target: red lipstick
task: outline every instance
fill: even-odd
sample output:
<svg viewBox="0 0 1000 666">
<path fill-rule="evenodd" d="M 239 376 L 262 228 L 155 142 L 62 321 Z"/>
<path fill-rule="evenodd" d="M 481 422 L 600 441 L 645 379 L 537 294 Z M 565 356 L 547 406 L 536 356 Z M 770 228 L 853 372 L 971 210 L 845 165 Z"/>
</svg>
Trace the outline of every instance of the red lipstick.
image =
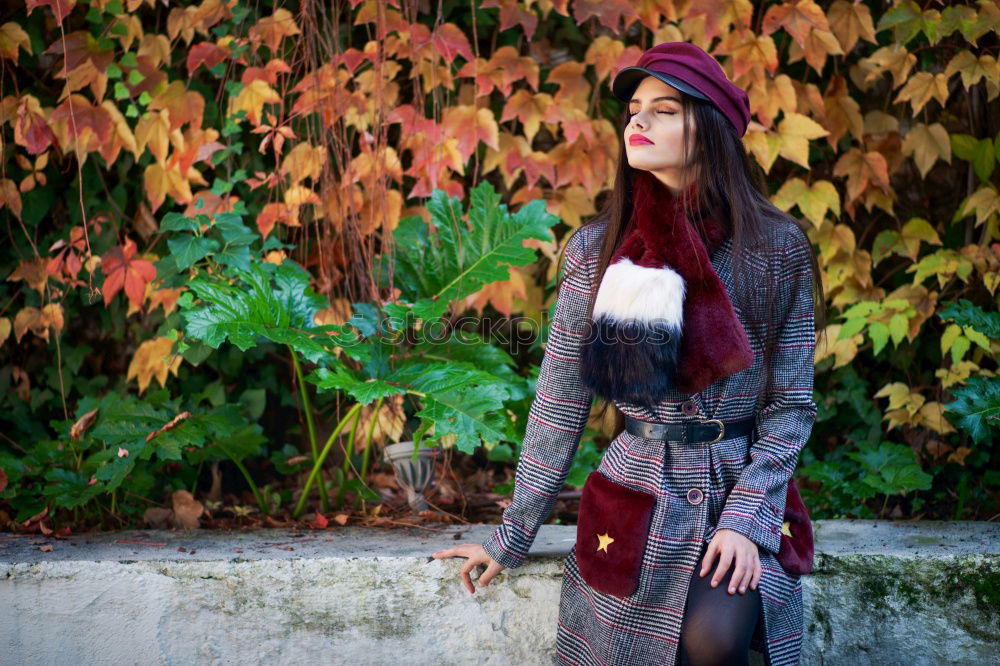
<svg viewBox="0 0 1000 666">
<path fill-rule="evenodd" d="M 652 141 L 646 137 L 640 134 L 634 134 L 629 137 L 629 141 L 630 145 L 653 145 Z"/>
</svg>

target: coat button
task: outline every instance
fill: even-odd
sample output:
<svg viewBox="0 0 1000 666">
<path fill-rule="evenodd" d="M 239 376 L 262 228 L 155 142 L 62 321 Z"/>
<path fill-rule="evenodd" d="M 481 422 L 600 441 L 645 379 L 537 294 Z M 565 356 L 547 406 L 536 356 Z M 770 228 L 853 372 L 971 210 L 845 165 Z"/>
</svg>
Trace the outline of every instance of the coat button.
<svg viewBox="0 0 1000 666">
<path fill-rule="evenodd" d="M 687 494 L 687 499 L 690 504 L 695 505 L 700 504 L 704 497 L 703 493 L 700 489 L 696 488 L 690 488 Z"/>
<path fill-rule="evenodd" d="M 684 414 L 690 416 L 696 414 L 698 411 L 698 407 L 697 403 L 693 400 L 689 399 L 682 403 L 681 407 Z"/>
</svg>

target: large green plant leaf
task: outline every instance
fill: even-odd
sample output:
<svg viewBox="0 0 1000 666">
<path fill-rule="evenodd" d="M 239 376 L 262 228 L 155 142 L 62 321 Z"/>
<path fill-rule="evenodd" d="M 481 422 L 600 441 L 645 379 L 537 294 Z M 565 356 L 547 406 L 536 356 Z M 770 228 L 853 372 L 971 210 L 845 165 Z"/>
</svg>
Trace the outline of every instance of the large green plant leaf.
<svg viewBox="0 0 1000 666">
<path fill-rule="evenodd" d="M 959 417 L 953 420 L 957 426 L 969 434 L 976 443 L 983 443 L 996 438 L 1000 432 L 1000 378 L 996 377 L 974 376 L 969 378 L 965 385 L 951 390 L 957 399 L 945 405 L 946 409 Z"/>
<path fill-rule="evenodd" d="M 314 293 L 309 285 L 308 272 L 287 259 L 281 266 L 260 262 L 252 263 L 248 272 L 232 266 L 223 276 L 199 275 L 189 283 L 191 291 L 183 294 L 179 301 L 186 324 L 185 334 L 217 349 L 227 339 L 243 351 L 255 346 L 261 338 L 288 345 L 308 360 L 318 362 L 330 356 L 330 350 L 335 346 L 350 348 L 353 355 L 364 349 L 356 347 L 357 338 L 349 326 L 316 326 L 312 323 L 316 310 L 329 307 L 326 298 Z M 195 296 L 202 301 L 202 306 L 195 303 Z M 224 276 L 236 278 L 231 281 Z"/>
<path fill-rule="evenodd" d="M 472 192 L 467 225 L 464 220 L 460 201 L 436 189 L 427 205 L 435 230 L 433 234 L 420 217 L 403 218 L 394 233 L 395 254 L 394 283 L 401 291 L 403 299 L 412 303 L 413 316 L 426 320 L 441 316 L 452 302 L 475 293 L 488 284 L 509 279 L 509 267 L 527 265 L 536 260 L 536 250 L 522 245 L 525 239 L 554 240 L 550 230 L 559 220 L 547 212 L 544 200 L 535 200 L 525 205 L 512 216 L 488 181 L 482 181 Z M 384 257 L 379 266 L 382 283 L 387 284 L 387 266 Z"/>
</svg>

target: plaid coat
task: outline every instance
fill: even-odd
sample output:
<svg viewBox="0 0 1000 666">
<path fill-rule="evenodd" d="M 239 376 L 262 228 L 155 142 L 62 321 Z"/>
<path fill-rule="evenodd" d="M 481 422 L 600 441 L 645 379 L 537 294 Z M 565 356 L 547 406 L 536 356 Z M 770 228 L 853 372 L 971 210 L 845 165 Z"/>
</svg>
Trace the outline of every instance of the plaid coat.
<svg viewBox="0 0 1000 666">
<path fill-rule="evenodd" d="M 758 303 L 752 312 L 742 311 L 732 293 L 732 240 L 726 240 L 710 257 L 728 291 L 749 338 L 756 358 L 752 367 L 724 378 L 695 395 L 673 392 L 651 410 L 625 402 L 615 402 L 623 413 L 648 421 L 676 423 L 714 418 L 731 421 L 748 418 L 756 408 L 762 371 L 763 340 L 745 325 L 749 318 L 777 317 L 778 329 L 772 363 L 772 390 L 758 415 L 757 438 L 728 438 L 712 444 L 648 440 L 622 432 L 608 447 L 597 470 L 619 483 L 655 493 L 656 503 L 637 590 L 625 599 L 603 594 L 586 585 L 577 566 L 575 545 L 565 561 L 557 630 L 556 663 L 669 666 L 677 663 L 680 631 L 690 579 L 702 547 L 720 527 L 735 530 L 758 544 L 763 572 L 760 581 L 764 636 L 755 633 L 752 647 L 767 654 L 772 666 L 798 664 L 803 630 L 802 591 L 800 577 L 787 574 L 777 562 L 787 485 L 812 427 L 817 409 L 812 397 L 815 341 L 809 242 L 791 219 L 775 229 L 767 250 L 748 253 L 744 260 L 761 277 L 769 276 L 777 285 L 773 311 Z M 516 472 L 512 503 L 503 512 L 502 523 L 482 545 L 491 557 L 509 569 L 522 566 L 540 525 L 547 519 L 562 488 L 591 409 L 591 393 L 579 382 L 578 355 L 587 305 L 596 272 L 601 234 L 606 222 L 586 225 L 571 236 L 566 247 L 567 267 L 574 268 L 561 285 Z M 701 488 L 704 498 L 699 504 L 688 503 L 687 491 Z M 680 406 L 692 399 L 698 411 L 687 416 Z"/>
</svg>

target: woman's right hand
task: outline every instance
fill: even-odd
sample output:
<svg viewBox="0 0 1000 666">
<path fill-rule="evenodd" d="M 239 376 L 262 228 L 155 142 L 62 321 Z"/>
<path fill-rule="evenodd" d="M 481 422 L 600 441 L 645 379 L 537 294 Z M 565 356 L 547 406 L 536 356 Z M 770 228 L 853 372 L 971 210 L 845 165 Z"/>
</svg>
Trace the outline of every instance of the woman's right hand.
<svg viewBox="0 0 1000 666">
<path fill-rule="evenodd" d="M 478 578 L 479 586 L 486 586 L 496 575 L 502 571 L 505 567 L 491 558 L 481 544 L 471 543 L 465 543 L 432 554 L 432 558 L 439 559 L 457 557 L 464 557 L 469 558 L 460 570 L 460 574 L 466 588 L 472 594 L 475 590 L 470 574 L 473 569 L 482 564 L 486 564 L 487 568 Z"/>
</svg>

